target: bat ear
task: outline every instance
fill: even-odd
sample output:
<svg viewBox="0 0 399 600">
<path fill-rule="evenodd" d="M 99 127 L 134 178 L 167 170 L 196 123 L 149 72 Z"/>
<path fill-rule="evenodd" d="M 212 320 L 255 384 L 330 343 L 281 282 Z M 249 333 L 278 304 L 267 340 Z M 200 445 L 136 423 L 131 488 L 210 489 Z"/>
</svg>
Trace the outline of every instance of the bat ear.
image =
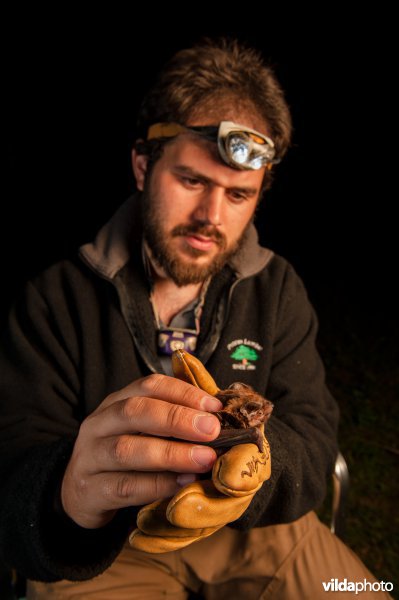
<svg viewBox="0 0 399 600">
<path fill-rule="evenodd" d="M 249 385 L 239 382 L 235 382 L 231 384 L 230 385 L 227 389 L 236 390 L 249 390 L 253 391 L 253 388 Z"/>
</svg>

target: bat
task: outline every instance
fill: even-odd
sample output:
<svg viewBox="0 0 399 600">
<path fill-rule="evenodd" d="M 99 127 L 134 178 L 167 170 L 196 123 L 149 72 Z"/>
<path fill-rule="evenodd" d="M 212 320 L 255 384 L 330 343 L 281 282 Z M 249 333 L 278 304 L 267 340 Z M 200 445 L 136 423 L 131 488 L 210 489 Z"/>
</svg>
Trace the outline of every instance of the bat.
<svg viewBox="0 0 399 600">
<path fill-rule="evenodd" d="M 176 350 L 172 356 L 172 365 L 174 376 L 200 388 L 219 399 L 223 405 L 223 409 L 214 413 L 221 423 L 221 430 L 219 436 L 211 442 L 204 442 L 204 444 L 211 446 L 221 453 L 231 446 L 244 443 L 255 443 L 261 453 L 263 448 L 263 428 L 273 412 L 273 403 L 259 394 L 249 385 L 238 382 L 232 383 L 226 390 L 220 390 L 211 376 L 204 366 L 197 358 L 183 350 Z"/>
</svg>

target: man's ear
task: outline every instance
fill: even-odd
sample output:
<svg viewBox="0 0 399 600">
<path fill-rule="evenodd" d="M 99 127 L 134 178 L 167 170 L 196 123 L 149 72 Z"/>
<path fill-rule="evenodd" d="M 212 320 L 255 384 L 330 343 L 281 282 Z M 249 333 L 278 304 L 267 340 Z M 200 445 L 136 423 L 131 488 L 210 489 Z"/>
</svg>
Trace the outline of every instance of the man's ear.
<svg viewBox="0 0 399 600">
<path fill-rule="evenodd" d="M 143 154 L 138 154 L 135 148 L 132 151 L 132 165 L 133 171 L 136 181 L 137 189 L 143 192 L 144 187 L 147 168 L 149 157 Z"/>
</svg>

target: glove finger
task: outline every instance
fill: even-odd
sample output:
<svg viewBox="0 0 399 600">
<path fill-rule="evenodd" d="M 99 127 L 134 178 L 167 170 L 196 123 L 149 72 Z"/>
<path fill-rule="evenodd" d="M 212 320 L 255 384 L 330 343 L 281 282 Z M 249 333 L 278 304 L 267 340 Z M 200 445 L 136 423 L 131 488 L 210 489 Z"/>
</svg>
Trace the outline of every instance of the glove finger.
<svg viewBox="0 0 399 600">
<path fill-rule="evenodd" d="M 154 554 L 174 551 L 189 545 L 210 535 L 221 527 L 217 527 L 200 536 L 184 537 L 185 538 L 175 537 L 165 537 L 148 535 L 142 532 L 138 529 L 136 529 L 130 534 L 129 543 L 132 548 L 145 552 Z"/>
<path fill-rule="evenodd" d="M 212 471 L 212 480 L 218 491 L 229 496 L 240 497 L 256 493 L 265 481 L 270 478 L 271 472 L 271 466 L 270 447 L 265 437 L 263 446 L 264 452 L 260 453 L 255 444 L 241 444 L 233 447 L 219 457 L 214 464 Z"/>
<path fill-rule="evenodd" d="M 203 364 L 194 356 L 183 350 L 176 350 L 172 355 L 172 367 L 174 376 L 193 385 L 202 389 L 211 395 L 215 395 L 220 391 L 214 380 Z"/>
<path fill-rule="evenodd" d="M 157 501 L 142 508 L 139 512 L 137 518 L 137 527 L 141 532 L 150 536 L 163 536 L 173 538 L 190 538 L 208 535 L 214 532 L 218 528 L 212 527 L 201 527 L 194 529 L 189 529 L 175 526 L 166 519 L 166 510 L 171 498 Z"/>
<path fill-rule="evenodd" d="M 193 529 L 215 527 L 220 527 L 239 518 L 249 505 L 252 499 L 253 495 L 247 495 L 244 497 L 229 497 L 219 492 L 215 487 L 211 481 L 198 481 L 186 486 L 171 499 L 167 508 L 166 515 L 169 522 L 178 527 Z"/>
</svg>

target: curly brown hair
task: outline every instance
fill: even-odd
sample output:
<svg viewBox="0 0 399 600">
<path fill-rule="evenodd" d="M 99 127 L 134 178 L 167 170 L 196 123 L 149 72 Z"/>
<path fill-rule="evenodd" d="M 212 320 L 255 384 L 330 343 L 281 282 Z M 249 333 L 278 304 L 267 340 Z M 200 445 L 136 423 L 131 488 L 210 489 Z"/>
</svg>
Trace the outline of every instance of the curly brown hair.
<svg viewBox="0 0 399 600">
<path fill-rule="evenodd" d="M 192 47 L 181 50 L 172 57 L 160 73 L 154 84 L 145 96 L 138 113 L 137 126 L 138 140 L 135 145 L 139 154 L 148 154 L 150 158 L 150 168 L 159 157 L 167 140 L 157 140 L 145 141 L 149 126 L 158 122 L 176 122 L 184 125 L 194 118 L 204 115 L 218 117 L 226 109 L 233 107 L 253 116 L 267 125 L 269 134 L 275 144 L 277 158 L 282 159 L 290 144 L 292 131 L 291 115 L 281 87 L 274 74 L 272 67 L 266 64 L 260 53 L 234 39 L 220 38 L 215 40 L 205 39 Z M 271 172 L 266 170 L 264 190 L 271 186 Z"/>
</svg>

